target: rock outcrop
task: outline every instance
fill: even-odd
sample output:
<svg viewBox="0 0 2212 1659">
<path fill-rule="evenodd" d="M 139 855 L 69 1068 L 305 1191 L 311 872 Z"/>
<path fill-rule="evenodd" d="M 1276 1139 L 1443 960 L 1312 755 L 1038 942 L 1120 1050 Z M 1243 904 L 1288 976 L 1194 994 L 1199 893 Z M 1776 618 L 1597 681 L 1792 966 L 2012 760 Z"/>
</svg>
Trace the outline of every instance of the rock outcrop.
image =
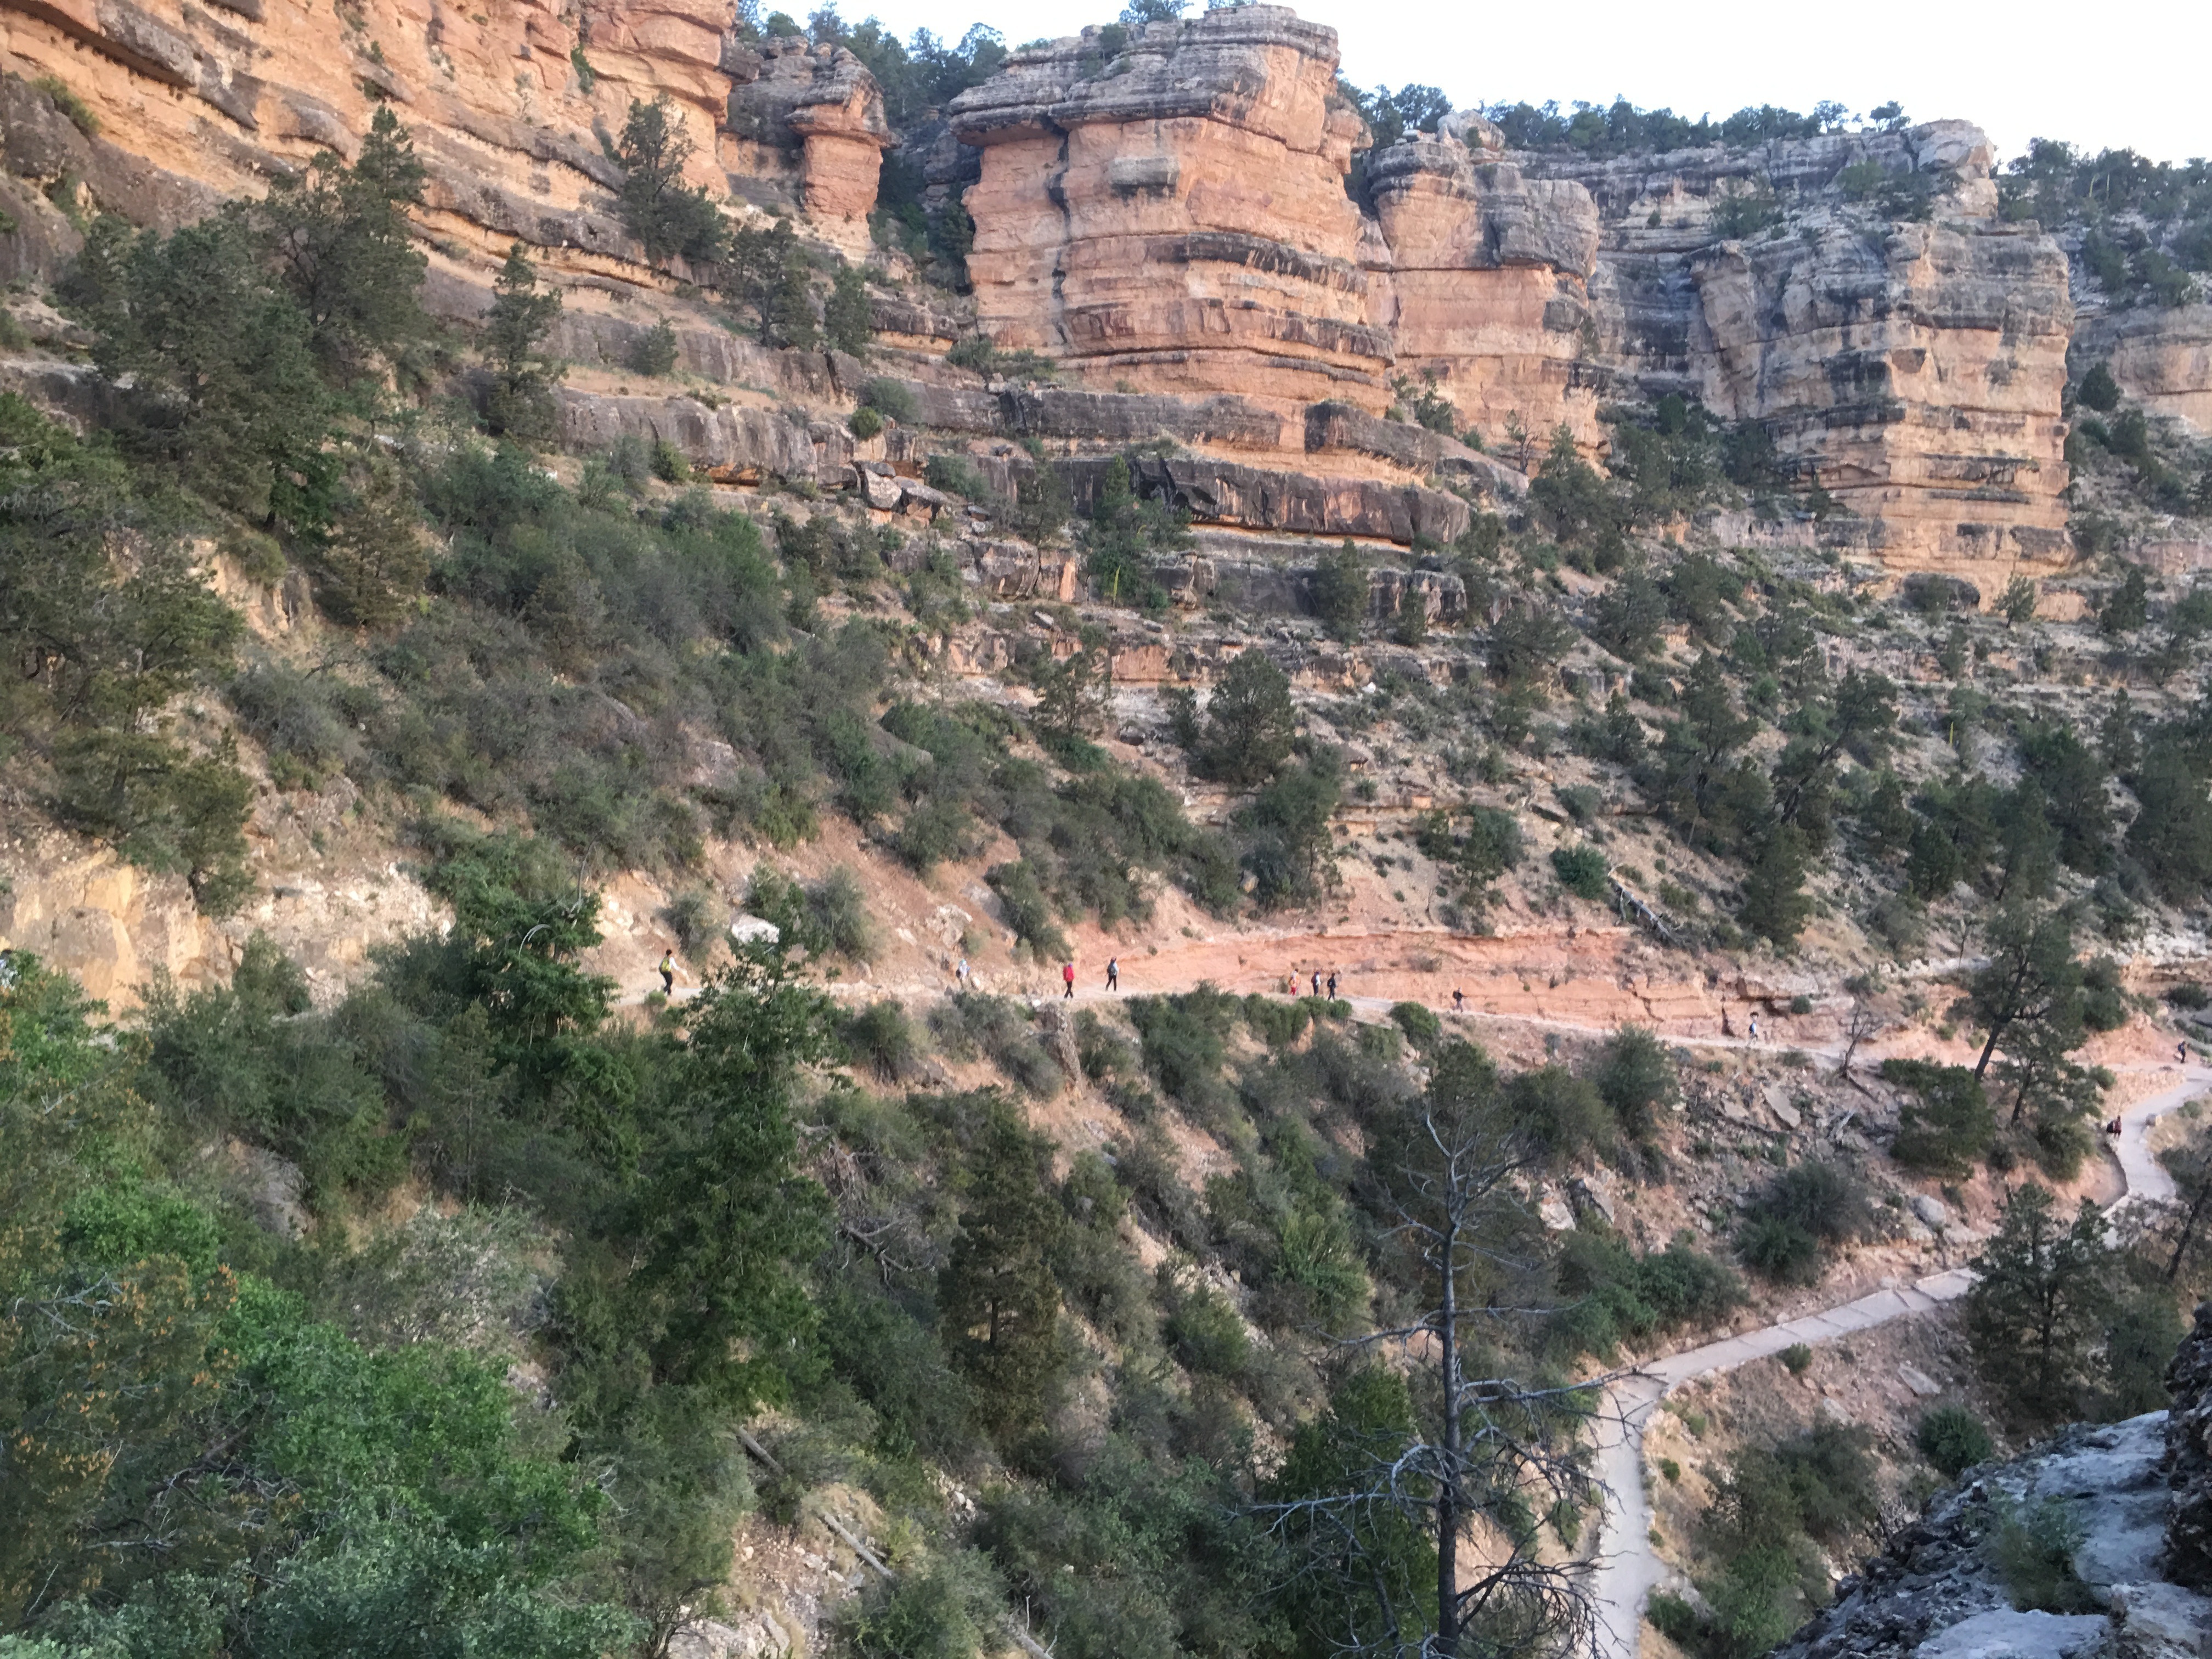
<svg viewBox="0 0 2212 1659">
<path fill-rule="evenodd" d="M 693 148 L 686 177 L 715 198 L 781 193 L 818 216 L 825 240 L 864 244 L 882 149 L 894 143 L 874 80 L 849 52 L 774 42 L 755 52 L 735 38 L 732 0 L 598 0 L 581 8 L 537 0 L 480 12 L 422 0 L 364 0 L 320 14 L 301 0 L 10 0 L 0 9 L 0 70 L 24 82 L 54 76 L 98 123 L 100 137 L 17 131 L 30 117 L 22 90 L 7 94 L 8 171 L 42 188 L 70 173 L 84 210 L 116 211 L 140 223 L 172 224 L 201 215 L 216 200 L 255 193 L 323 149 L 354 155 L 378 103 L 392 106 L 410 131 L 427 170 L 425 230 L 465 267 L 492 262 L 518 239 L 570 271 L 651 287 L 612 205 L 621 173 L 605 153 L 633 102 L 665 96 Z M 764 145 L 757 115 L 767 106 L 781 124 Z M 64 155 L 81 149 L 96 166 L 65 168 Z"/>
<path fill-rule="evenodd" d="M 978 323 L 1000 345 L 1045 351 L 1089 381 L 1178 398 L 1237 396 L 1282 419 L 1279 454 L 1310 454 L 1291 422 L 1322 400 L 1374 417 L 1407 382 L 1432 381 L 1460 423 L 1497 439 L 1516 426 L 1542 439 L 1563 422 L 1586 452 L 1602 449 L 1601 399 L 1680 392 L 1767 431 L 1782 477 L 1826 490 L 1845 518 L 1836 538 L 1896 568 L 1952 570 L 1993 593 L 2014 573 L 2047 574 L 2065 558 L 2062 402 L 2071 310 L 2063 252 L 2036 228 L 1999 222 L 1988 141 L 1966 123 L 1595 162 L 1504 154 L 1486 122 L 1462 120 L 1369 158 L 1370 219 L 1341 188 L 1363 129 L 1335 97 L 1335 36 L 1280 8 L 1253 6 L 1150 27 L 1135 36 L 1097 30 L 1026 51 L 950 107 L 951 132 L 981 152 L 981 179 L 969 191 Z M 1411 485 L 1428 474 L 1370 449 L 1367 471 Z"/>
<path fill-rule="evenodd" d="M 2197 1308 L 2192 1332 L 2181 1344 L 2165 1378 L 2172 1400 L 2166 1432 L 2164 1473 L 2172 1491 L 2170 1510 L 2166 1526 L 2166 1576 L 2192 1589 L 2212 1591 L 2212 1301 Z"/>
<path fill-rule="evenodd" d="M 2067 1659 L 2109 1652 L 2121 1659 L 2198 1659 L 2212 1626 L 2212 1601 L 2160 1575 L 2160 1553 L 2169 1498 L 2160 1465 L 2168 1416 L 2161 1411 L 2111 1425 L 2077 1425 L 2011 1463 L 1979 1469 L 1964 1486 L 1941 1495 L 1856 1577 L 1843 1580 L 1837 1601 L 1774 1651 L 1778 1659 Z M 2069 1565 L 2100 1613 L 2061 1613 L 2016 1608 L 1987 1545 L 2002 1512 L 2048 1500 L 2065 1503 L 2080 1534 Z"/>
<path fill-rule="evenodd" d="M 866 218 L 875 205 L 883 153 L 901 142 L 887 124 L 881 89 L 860 59 L 846 48 L 785 38 L 769 40 L 755 50 L 732 42 L 721 61 L 735 83 L 730 94 L 720 155 L 733 187 L 758 200 L 763 182 L 796 183 L 798 200 L 820 233 L 859 253 L 869 242 Z"/>
<path fill-rule="evenodd" d="M 1593 161 L 1534 155 L 1518 158 L 1528 172 L 1585 188 L 1604 224 L 1589 285 L 1595 332 L 1622 390 L 1690 394 L 1727 419 L 1759 422 L 1771 437 L 1778 465 L 1802 483 L 1816 482 L 1861 522 L 1849 538 L 1893 569 L 1952 570 L 1994 594 L 2012 574 L 2046 574 L 2067 557 L 2061 404 L 2073 314 L 2063 250 L 2036 227 L 1999 222 L 1988 140 L 1966 122 L 1939 121 L 1894 133 L 1834 135 L 1746 149 L 1713 149 Z"/>
<path fill-rule="evenodd" d="M 2199 434 L 2212 434 L 2212 304 L 2198 303 L 2174 307 L 2142 306 L 2084 315 L 2073 337 L 2069 359 L 2077 378 L 2095 363 L 2105 362 L 2124 393 L 2153 415 L 2172 416 L 2189 422 Z"/>
<path fill-rule="evenodd" d="M 1542 433 L 1565 422 L 1585 448 L 1599 446 L 1598 402 L 1609 377 L 1601 363 L 1586 283 L 1595 270 L 1600 226 L 1591 196 L 1577 183 L 1530 179 L 1494 149 L 1472 149 L 1456 137 L 1417 137 L 1370 158 L 1369 173 L 1378 221 L 1393 259 L 1394 335 L 1399 371 L 1432 380 L 1455 408 L 1459 425 L 1502 435 L 1513 422 Z"/>
<path fill-rule="evenodd" d="M 1292 419 L 1304 402 L 1336 395 L 1378 413 L 1388 401 L 1389 333 L 1378 322 L 1377 250 L 1342 185 L 1364 124 L 1335 94 L 1336 34 L 1280 7 L 1251 5 L 1150 26 L 1112 50 L 1100 29 L 1015 53 L 1000 74 L 956 98 L 949 112 L 955 134 L 983 152 L 981 178 L 963 198 L 976 228 L 969 264 L 981 326 L 1003 346 L 1047 350 L 1098 380 L 1133 379 L 1143 389 L 1202 395 L 1237 392 Z"/>
</svg>

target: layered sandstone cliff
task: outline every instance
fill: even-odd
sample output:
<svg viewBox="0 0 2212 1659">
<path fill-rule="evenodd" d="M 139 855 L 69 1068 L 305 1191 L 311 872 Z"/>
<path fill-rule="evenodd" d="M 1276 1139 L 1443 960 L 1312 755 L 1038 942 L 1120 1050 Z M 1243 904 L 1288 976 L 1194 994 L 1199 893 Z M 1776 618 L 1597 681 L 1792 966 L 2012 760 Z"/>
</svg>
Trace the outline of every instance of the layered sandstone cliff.
<svg viewBox="0 0 2212 1659">
<path fill-rule="evenodd" d="M 1341 184 L 1364 124 L 1335 97 L 1335 33 L 1278 7 L 1251 6 L 1150 27 L 1108 56 L 1099 30 L 1018 53 L 993 80 L 959 96 L 949 111 L 956 135 L 983 152 L 981 179 L 964 197 L 976 228 L 969 264 L 980 325 L 1003 345 L 1048 349 L 1091 377 L 1137 379 L 1146 389 L 1188 393 L 1240 392 L 1291 416 L 1303 403 L 1338 396 L 1377 413 L 1388 401 L 1387 264 Z"/>
<path fill-rule="evenodd" d="M 1605 447 L 1604 402 L 1679 392 L 1768 432 L 1782 474 L 1802 489 L 1818 484 L 1840 509 L 1826 533 L 1895 568 L 1954 570 L 1993 590 L 2011 573 L 2046 574 L 2067 556 L 2061 404 L 2072 313 L 2062 251 L 2037 228 L 1999 222 L 1988 142 L 1965 123 L 1599 162 L 1504 154 L 1486 123 L 1462 121 L 1369 158 L 1370 218 L 1341 187 L 1363 131 L 1334 97 L 1335 37 L 1279 8 L 1250 6 L 1118 37 L 1099 30 L 1030 50 L 951 107 L 952 133 L 981 152 L 981 178 L 969 191 L 978 323 L 1001 345 L 1046 351 L 1087 381 L 1179 397 L 1236 394 L 1283 421 L 1277 453 L 1303 453 L 1301 407 L 1326 400 L 1374 416 L 1407 384 L 1432 383 L 1463 431 L 1546 434 L 1564 424 L 1589 453 Z M 1370 447 L 1366 476 L 1410 476 Z"/>
<path fill-rule="evenodd" d="M 1586 188 L 1604 222 L 1590 285 L 1595 325 L 1622 387 L 1693 395 L 1722 416 L 1765 426 L 1782 465 L 1802 483 L 1819 483 L 1852 518 L 1831 528 L 1897 569 L 1954 570 L 1992 592 L 2011 574 L 2046 574 L 2067 557 L 2061 404 L 2073 314 L 2063 250 L 2036 227 L 1998 221 L 1988 140 L 1964 122 L 1937 122 L 1893 134 L 1841 134 L 1746 150 L 1716 149 L 1595 161 L 1523 156 L 1527 170 Z"/>
<path fill-rule="evenodd" d="M 1379 224 L 1393 259 L 1395 305 L 1391 319 L 1399 368 L 1431 381 L 1454 406 L 1460 426 L 1498 436 L 1515 424 L 1541 432 L 1565 423 L 1586 448 L 1600 444 L 1599 397 L 1607 383 L 1587 294 L 1599 241 L 1599 219 L 1589 191 L 1571 182 L 1528 178 L 1478 131 L 1473 145 L 1458 137 L 1417 137 L 1371 158 L 1368 170 Z"/>
<path fill-rule="evenodd" d="M 805 206 L 825 239 L 862 246 L 882 149 L 897 142 L 884 123 L 879 90 L 849 53 L 775 43 L 755 52 L 738 39 L 733 0 L 516 0 L 477 11 L 434 0 L 343 0 L 334 13 L 290 0 L 4 0 L 0 4 L 0 70 L 24 82 L 51 77 L 67 88 L 98 126 L 78 140 L 18 130 L 37 123 L 27 100 L 11 95 L 6 114 L 9 172 L 43 191 L 67 179 L 80 212 L 113 210 L 141 222 L 173 226 L 228 197 L 254 194 L 324 149 L 353 156 L 379 103 L 391 106 L 407 126 L 428 171 L 423 228 L 448 270 L 477 273 L 519 240 L 576 278 L 653 286 L 613 207 L 622 173 L 608 155 L 634 101 L 665 97 L 693 148 L 686 177 L 719 200 L 769 196 Z M 758 115 L 766 107 L 780 125 L 764 134 Z"/>
</svg>

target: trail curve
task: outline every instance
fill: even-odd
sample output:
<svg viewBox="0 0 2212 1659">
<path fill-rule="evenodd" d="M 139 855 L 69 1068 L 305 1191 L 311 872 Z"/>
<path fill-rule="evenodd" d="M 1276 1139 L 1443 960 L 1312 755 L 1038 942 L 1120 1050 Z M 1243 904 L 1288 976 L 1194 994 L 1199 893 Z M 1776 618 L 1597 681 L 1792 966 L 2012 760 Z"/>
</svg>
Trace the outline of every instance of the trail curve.
<svg viewBox="0 0 2212 1659">
<path fill-rule="evenodd" d="M 1644 1600 L 1666 1575 L 1647 1537 L 1650 1524 L 1642 1453 L 1643 1428 L 1651 1412 L 1671 1390 L 1699 1377 L 1722 1373 L 1799 1343 L 1812 1344 L 1877 1327 L 1903 1316 L 1928 1310 L 1963 1296 L 1975 1280 L 1971 1269 L 1959 1267 L 1826 1309 L 1646 1362 L 1607 1389 L 1597 1451 L 1607 1502 L 1602 1536 L 1614 1547 L 1596 1556 L 1593 1595 L 1598 1659 L 1638 1659 Z M 2174 1182 L 2148 1147 L 2148 1130 L 2157 1119 L 2212 1089 L 2212 1069 L 2186 1066 L 2175 1086 L 2124 1108 L 2116 1152 L 2126 1188 L 2111 1211 L 2135 1202 L 2167 1200 L 2174 1195 Z"/>
</svg>

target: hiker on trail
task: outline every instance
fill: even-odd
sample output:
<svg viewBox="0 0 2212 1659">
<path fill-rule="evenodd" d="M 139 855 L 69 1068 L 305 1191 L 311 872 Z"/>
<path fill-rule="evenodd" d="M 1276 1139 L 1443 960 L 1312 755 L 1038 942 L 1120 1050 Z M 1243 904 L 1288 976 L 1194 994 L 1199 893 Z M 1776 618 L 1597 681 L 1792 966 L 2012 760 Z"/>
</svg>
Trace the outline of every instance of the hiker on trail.
<svg viewBox="0 0 2212 1659">
<path fill-rule="evenodd" d="M 665 995 L 672 995 L 675 970 L 675 963 L 672 951 L 665 951 L 657 969 L 663 980 Z"/>
<path fill-rule="evenodd" d="M 959 960 L 955 970 L 956 986 L 956 994 L 965 992 L 969 980 L 969 966 L 964 954 Z"/>
<path fill-rule="evenodd" d="M 1320 997 L 1322 991 L 1321 975 L 1318 970 L 1314 970 L 1311 975 L 1311 994 L 1316 997 Z"/>
<path fill-rule="evenodd" d="M 1297 994 L 1299 978 L 1297 969 L 1292 966 L 1287 972 L 1285 979 L 1285 994 L 1293 997 Z"/>
<path fill-rule="evenodd" d="M 2177 1042 L 2176 1054 L 2177 1061 L 2185 1065 L 2188 1055 L 2186 1041 Z"/>
<path fill-rule="evenodd" d="M 1106 988 L 1110 992 L 1118 993 L 1118 958 L 1110 957 L 1106 968 Z"/>
<path fill-rule="evenodd" d="M 1462 989 L 1455 988 L 1452 994 L 1455 1013 L 1463 1012 L 1464 1003 L 1464 996 Z"/>
<path fill-rule="evenodd" d="M 2107 1135 L 2117 1139 L 2122 1133 L 2122 1120 L 2117 1115 L 2105 1127 L 2105 1131 Z"/>
<path fill-rule="evenodd" d="M 1759 1037 L 1758 1023 L 1755 1013 L 1749 1017 L 1748 1023 L 1748 1034 L 1751 1040 L 1755 1041 Z"/>
<path fill-rule="evenodd" d="M 1333 970 L 1329 975 L 1327 983 L 1327 991 L 1328 998 L 1333 1000 L 1337 998 L 1339 980 L 1336 973 Z"/>
<path fill-rule="evenodd" d="M 1063 965 L 1064 1000 L 1072 1000 L 1074 995 L 1075 969 L 1073 962 L 1069 961 Z"/>
</svg>

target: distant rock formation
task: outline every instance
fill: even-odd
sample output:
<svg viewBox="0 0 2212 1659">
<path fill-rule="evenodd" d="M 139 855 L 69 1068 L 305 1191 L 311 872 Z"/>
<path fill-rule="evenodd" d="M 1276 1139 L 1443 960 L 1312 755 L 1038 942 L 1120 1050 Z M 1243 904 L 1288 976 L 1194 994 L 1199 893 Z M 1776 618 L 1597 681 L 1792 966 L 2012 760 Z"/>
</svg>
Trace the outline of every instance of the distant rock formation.
<svg viewBox="0 0 2212 1659">
<path fill-rule="evenodd" d="M 1047 350 L 1100 380 L 1130 379 L 1141 389 L 1186 395 L 1235 392 L 1278 410 L 1288 427 L 1305 403 L 1337 396 L 1378 414 L 1389 399 L 1386 373 L 1392 353 L 1376 269 L 1388 261 L 1342 185 L 1365 125 L 1335 94 L 1336 34 L 1283 8 L 1258 5 L 1212 11 L 1188 22 L 1152 24 L 1110 52 L 1102 30 L 1015 53 L 998 76 L 957 97 L 948 110 L 955 134 L 982 152 L 981 177 L 963 198 L 976 227 L 969 264 L 981 326 L 1003 345 Z"/>
</svg>

